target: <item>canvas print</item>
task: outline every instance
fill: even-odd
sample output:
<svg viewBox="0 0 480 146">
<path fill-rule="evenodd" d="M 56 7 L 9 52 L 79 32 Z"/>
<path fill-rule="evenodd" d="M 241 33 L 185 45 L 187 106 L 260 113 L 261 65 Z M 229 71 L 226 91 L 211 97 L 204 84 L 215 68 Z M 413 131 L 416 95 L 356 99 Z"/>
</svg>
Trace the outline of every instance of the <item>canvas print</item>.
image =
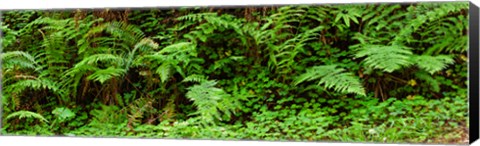
<svg viewBox="0 0 480 146">
<path fill-rule="evenodd" d="M 468 51 L 468 2 L 424 2 L 395 4 L 390 3 L 252 6 L 230 7 L 186 7 L 129 9 L 124 8 L 49 10 L 11 10 L 2 12 L 1 65 L 2 90 L 1 95 L 2 102 L 1 135 L 146 138 L 232 140 L 400 143 L 468 144 L 467 49 Z"/>
</svg>

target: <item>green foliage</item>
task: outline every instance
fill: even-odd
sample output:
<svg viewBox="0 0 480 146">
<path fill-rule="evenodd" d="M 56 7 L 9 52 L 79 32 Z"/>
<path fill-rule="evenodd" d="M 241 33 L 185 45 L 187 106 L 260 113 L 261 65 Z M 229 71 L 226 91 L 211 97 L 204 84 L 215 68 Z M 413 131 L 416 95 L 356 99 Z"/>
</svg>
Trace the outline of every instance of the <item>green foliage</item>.
<svg viewBox="0 0 480 146">
<path fill-rule="evenodd" d="M 31 118 L 40 120 L 41 122 L 48 123 L 48 121 L 41 115 L 37 113 L 29 111 L 19 111 L 12 113 L 7 116 L 5 120 L 8 120 L 14 118 L 22 119 L 25 118 Z"/>
<path fill-rule="evenodd" d="M 398 70 L 404 67 L 411 65 L 411 61 L 409 59 L 409 55 L 412 55 L 412 52 L 411 52 L 407 49 L 403 47 L 397 46 L 388 46 L 370 45 L 366 45 L 368 46 L 363 46 L 361 50 L 356 53 L 355 57 L 361 58 L 362 57 L 366 57 L 363 61 L 366 66 L 375 69 L 379 69 L 390 73 L 396 70 Z"/>
<path fill-rule="evenodd" d="M 218 83 L 215 81 L 206 81 L 188 88 L 190 90 L 186 93 L 186 97 L 193 101 L 193 103 L 197 108 L 197 112 L 191 113 L 194 115 L 198 115 L 201 119 L 202 122 L 209 124 L 213 124 L 215 119 L 222 120 L 221 113 L 222 113 L 229 117 L 231 113 L 235 111 L 237 107 L 235 99 L 231 98 L 233 97 L 221 89 L 214 86 Z"/>
<path fill-rule="evenodd" d="M 14 31 L 15 30 L 10 29 L 8 25 L 4 25 L 4 23 L 0 23 L 0 28 L 2 35 L 1 40 L 0 38 L 0 42 L 2 45 L 2 49 L 7 47 L 12 44 L 16 41 L 16 35 L 18 35 L 18 32 Z"/>
<path fill-rule="evenodd" d="M 306 81 L 319 80 L 318 84 L 323 84 L 327 88 L 333 88 L 335 91 L 343 93 L 353 93 L 365 96 L 365 90 L 362 85 L 359 79 L 355 77 L 352 73 L 345 72 L 345 69 L 339 68 L 335 65 L 327 65 L 323 66 L 316 66 L 308 69 L 306 73 L 302 74 L 296 79 L 295 84 L 298 85 L 298 84 Z"/>
<path fill-rule="evenodd" d="M 204 76 L 200 75 L 192 74 L 194 75 L 191 75 L 187 77 L 182 81 L 185 82 L 195 82 L 200 83 L 207 82 L 208 80 L 208 78 Z"/>
<path fill-rule="evenodd" d="M 6 19 L 0 26 L 3 32 L 1 60 L 2 64 L 2 98 L 4 117 L 2 132 L 15 135 L 46 135 L 213 139 L 250 140 L 339 141 L 457 143 L 465 142 L 467 119 L 467 50 L 468 2 L 449 2 L 444 3 L 380 4 L 357 4 L 312 6 L 308 5 L 240 8 L 183 8 L 167 10 L 112 10 L 98 11 L 83 10 L 58 12 L 54 11 L 12 11 L 4 13 Z"/>
<path fill-rule="evenodd" d="M 419 68 L 420 68 L 432 74 L 434 73 L 442 70 L 445 69 L 448 64 L 453 64 L 454 62 L 454 60 L 450 57 L 445 55 L 435 56 L 429 56 L 423 55 L 421 56 L 417 56 L 413 57 L 413 62 L 415 62 Z"/>
<path fill-rule="evenodd" d="M 75 113 L 73 113 L 70 109 L 66 108 L 57 108 L 53 110 L 52 113 L 53 114 L 59 119 L 62 121 L 67 119 L 75 117 Z"/>
<path fill-rule="evenodd" d="M 338 9 L 332 12 L 338 15 L 335 16 L 334 23 L 339 23 L 340 20 L 343 20 L 347 28 L 351 26 L 350 25 L 351 21 L 357 24 L 359 23 L 358 17 L 361 17 L 361 7 L 363 6 L 355 5 L 341 5 L 343 6 L 338 6 Z M 344 28 L 340 27 L 342 25 L 337 25 L 340 30 L 344 30 L 342 29 Z"/>
<path fill-rule="evenodd" d="M 17 68 L 20 69 L 36 69 L 36 62 L 34 57 L 30 54 L 26 52 L 20 51 L 9 51 L 11 52 L 6 52 L 1 54 L 2 66 L 2 68 L 4 68 L 6 72 L 5 74 L 9 72 L 10 71 L 12 71 Z"/>
</svg>

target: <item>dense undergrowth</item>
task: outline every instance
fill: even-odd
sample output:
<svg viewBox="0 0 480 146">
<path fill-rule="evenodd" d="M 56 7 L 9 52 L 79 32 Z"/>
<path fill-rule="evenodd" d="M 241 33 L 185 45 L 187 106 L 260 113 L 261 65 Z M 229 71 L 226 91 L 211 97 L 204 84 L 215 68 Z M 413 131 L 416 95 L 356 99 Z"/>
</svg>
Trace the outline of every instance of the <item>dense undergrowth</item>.
<svg viewBox="0 0 480 146">
<path fill-rule="evenodd" d="M 369 142 L 463 143 L 468 139 L 467 78 L 467 2 L 456 3 L 376 4 L 301 6 L 226 8 L 183 8 L 167 10 L 87 10 L 65 11 L 9 11 L 3 13 L 2 32 L 2 100 L 3 104 L 2 133 L 16 135 L 48 135 L 122 137 L 217 139 L 246 140 L 271 140 Z"/>
</svg>

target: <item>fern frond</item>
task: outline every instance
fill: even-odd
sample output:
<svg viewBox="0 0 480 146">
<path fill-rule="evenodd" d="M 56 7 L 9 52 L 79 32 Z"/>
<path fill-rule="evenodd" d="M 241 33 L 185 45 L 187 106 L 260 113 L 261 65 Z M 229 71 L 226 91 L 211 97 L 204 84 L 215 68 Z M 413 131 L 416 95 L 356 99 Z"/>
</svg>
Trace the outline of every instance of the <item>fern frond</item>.
<svg viewBox="0 0 480 146">
<path fill-rule="evenodd" d="M 419 41 L 411 38 L 412 34 L 418 32 L 428 32 L 421 37 L 423 38 L 422 42 L 432 42 L 423 40 L 430 39 L 435 39 L 437 42 L 436 43 L 440 44 L 445 41 L 446 42 L 453 41 L 454 43 L 456 38 L 462 36 L 460 31 L 456 31 L 450 35 L 446 35 L 439 38 L 439 34 L 430 32 L 449 32 L 445 30 L 452 29 L 441 25 L 448 24 L 442 21 L 451 18 L 453 18 L 448 15 L 454 14 L 458 14 L 462 11 L 468 9 L 468 2 L 450 2 L 446 3 L 421 3 L 418 5 L 409 7 L 407 12 L 408 16 L 406 16 L 408 21 L 407 22 L 394 38 L 393 41 L 397 43 L 406 42 Z M 459 46 L 453 46 L 452 48 L 460 49 L 461 51 L 465 51 L 465 44 Z M 468 26 L 465 23 L 469 21 L 457 21 L 453 24 Z M 450 37 L 454 37 L 449 40 L 444 39 Z M 442 45 L 437 47 L 442 50 Z"/>
<path fill-rule="evenodd" d="M 412 59 L 413 62 L 420 68 L 430 73 L 430 74 L 434 74 L 434 73 L 442 70 L 446 68 L 448 64 L 453 64 L 454 62 L 454 60 L 449 56 L 444 55 L 434 56 L 423 55 L 419 56 L 414 56 Z"/>
<path fill-rule="evenodd" d="M 369 31 L 379 30 L 392 28 L 399 27 L 394 23 L 399 17 L 404 17 L 405 13 L 394 13 L 394 11 L 400 9 L 402 5 L 396 4 L 393 5 L 389 4 L 383 4 L 379 5 L 369 5 L 365 11 L 363 11 L 362 16 L 362 21 L 366 22 L 366 27 L 364 30 L 364 32 L 370 33 Z M 378 13 L 380 11 L 383 13 Z M 373 24 L 377 24 L 378 25 L 373 25 Z M 390 25 L 395 25 L 394 26 L 390 26 Z"/>
<path fill-rule="evenodd" d="M 319 26 L 304 32 L 300 34 L 293 38 L 289 39 L 282 44 L 281 45 L 270 48 L 270 59 L 271 63 L 270 67 L 274 67 L 278 69 L 278 70 L 282 70 L 282 73 L 287 73 L 291 70 L 291 66 L 295 64 L 295 58 L 298 53 L 302 51 L 303 51 L 304 47 L 309 41 L 317 39 L 319 35 L 318 32 L 324 29 L 324 26 Z"/>
<path fill-rule="evenodd" d="M 16 112 L 9 114 L 6 118 L 6 120 L 11 119 L 16 117 L 20 119 L 27 118 L 32 118 L 40 120 L 41 122 L 48 123 L 48 120 L 47 120 L 41 115 L 37 113 L 29 111 L 16 111 Z"/>
<path fill-rule="evenodd" d="M 189 51 L 193 51 L 191 50 L 194 49 L 195 45 L 193 43 L 187 42 L 179 42 L 181 43 L 176 43 L 168 46 L 162 49 L 159 53 L 165 54 L 168 53 L 177 53 Z"/>
<path fill-rule="evenodd" d="M 160 78 L 163 83 L 165 83 L 171 75 L 171 65 L 167 62 L 168 63 L 164 63 L 161 65 L 156 69 L 156 73 L 160 75 Z"/>
<path fill-rule="evenodd" d="M 92 80 L 98 81 L 103 84 L 106 81 L 116 77 L 120 77 L 126 74 L 125 70 L 120 68 L 108 67 L 108 68 L 95 71 L 94 73 L 87 77 L 87 79 Z"/>
<path fill-rule="evenodd" d="M 0 22 L 0 29 L 2 33 L 2 37 L 0 37 L 0 43 L 2 48 L 0 48 L 0 52 L 3 52 L 2 49 L 7 47 L 15 42 L 18 34 L 18 32 L 13 30 L 10 27 L 9 29 L 9 25 L 4 25 L 4 23 L 2 22 Z"/>
<path fill-rule="evenodd" d="M 2 68 L 11 68 L 14 66 L 19 66 L 20 68 L 24 68 L 35 69 L 38 64 L 37 63 L 34 57 L 30 54 L 26 52 L 20 51 L 10 51 L 8 52 L 0 53 L 0 58 L 2 62 Z"/>
<path fill-rule="evenodd" d="M 142 66 L 140 65 L 144 64 L 143 59 L 146 59 L 143 57 L 143 53 L 149 53 L 158 48 L 158 44 L 152 40 L 148 38 L 144 38 L 134 46 L 134 49 L 128 53 L 124 59 L 125 64 L 124 67 L 128 73 L 129 69 L 133 66 L 134 67 Z"/>
<path fill-rule="evenodd" d="M 4 88 L 6 88 L 13 93 L 20 93 L 24 91 L 25 89 L 30 88 L 36 90 L 44 89 L 48 89 L 56 93 L 59 89 L 58 85 L 54 82 L 48 79 L 44 78 L 37 78 L 35 79 L 26 79 L 18 81 L 10 85 L 8 85 Z"/>
<path fill-rule="evenodd" d="M 140 51 L 145 52 L 151 51 L 149 50 L 151 49 L 157 49 L 159 45 L 157 44 L 159 43 L 157 43 L 152 40 L 148 38 L 145 38 L 143 39 L 134 46 L 135 49 L 140 49 Z"/>
<path fill-rule="evenodd" d="M 243 35 L 243 31 L 241 28 L 242 23 L 239 23 L 238 19 L 237 19 L 232 15 L 227 14 L 223 14 L 219 16 L 215 13 L 200 13 L 198 14 L 190 14 L 183 16 L 177 18 L 177 20 L 185 21 L 184 26 L 181 26 L 181 30 L 193 25 L 197 23 L 201 23 L 194 28 L 197 30 L 191 31 L 183 36 L 188 39 L 189 39 L 193 42 L 199 41 L 206 42 L 209 37 L 215 30 L 222 31 L 229 30 L 233 30 L 242 37 Z M 240 38 L 245 44 L 245 38 L 241 37 Z"/>
<path fill-rule="evenodd" d="M 306 13 L 306 9 L 305 11 L 303 7 L 295 7 L 286 6 L 279 8 L 277 13 L 271 15 L 271 16 L 269 17 L 274 18 L 276 24 L 280 24 L 278 26 L 282 27 L 289 26 L 288 23 L 297 22 L 298 22 L 302 19 L 298 19 L 304 16 L 303 14 Z M 282 23 L 283 25 L 283 26 L 281 25 Z"/>
<path fill-rule="evenodd" d="M 178 17 L 176 19 L 180 21 L 201 21 L 201 20 L 205 19 L 205 17 L 219 16 L 218 15 L 217 13 L 200 13 L 198 14 L 190 14 Z"/>
<path fill-rule="evenodd" d="M 81 76 L 87 72 L 90 71 L 96 71 L 100 69 L 96 67 L 91 65 L 79 65 L 77 64 L 72 68 L 66 71 L 64 75 L 63 75 L 61 79 L 68 79 L 68 78 Z"/>
<path fill-rule="evenodd" d="M 415 13 L 419 13 L 422 14 L 412 21 L 411 25 L 415 31 L 422 25 L 426 23 L 438 20 L 443 17 L 452 13 L 456 13 L 462 10 L 467 9 L 468 9 L 468 2 L 452 2 L 448 3 L 420 3 L 417 7 L 416 5 Z"/>
<path fill-rule="evenodd" d="M 105 27 L 107 32 L 111 34 L 112 36 L 117 38 L 121 40 L 126 42 L 126 44 L 130 45 L 130 46 L 135 44 L 145 38 L 145 34 L 139 29 L 134 25 L 130 25 L 122 22 L 113 22 L 109 23 L 103 24 L 108 26 Z"/>
<path fill-rule="evenodd" d="M 85 58 L 80 62 L 76 64 L 76 66 L 87 65 L 96 65 L 100 63 L 98 62 L 102 62 L 108 64 L 115 64 L 119 66 L 124 64 L 124 59 L 120 56 L 113 54 L 95 54 L 90 56 L 86 58 Z"/>
<path fill-rule="evenodd" d="M 401 67 L 406 67 L 412 64 L 410 58 L 413 53 L 409 50 L 406 49 L 406 47 L 396 46 L 367 45 L 361 48 L 355 55 L 356 58 L 367 57 L 363 61 L 367 67 L 376 69 L 380 69 L 387 72 L 392 72 L 396 70 L 403 68 Z"/>
<path fill-rule="evenodd" d="M 185 78 L 184 79 L 182 82 L 194 82 L 201 83 L 209 80 L 208 79 L 206 76 L 202 75 L 193 74 L 193 75 L 188 76 Z"/>
<path fill-rule="evenodd" d="M 322 66 L 317 66 L 307 69 L 307 72 L 300 75 L 294 80 L 294 86 L 304 82 L 318 80 L 318 85 L 323 84 L 324 87 L 329 88 L 333 88 L 336 92 L 345 93 L 353 93 L 364 96 L 366 95 L 365 90 L 362 84 L 358 78 L 351 73 L 345 72 L 345 69 L 339 68 L 335 65 L 326 65 Z"/>
<path fill-rule="evenodd" d="M 194 115 L 198 115 L 205 123 L 210 124 L 214 124 L 215 119 L 221 120 L 220 112 L 227 113 L 231 112 L 238 107 L 232 106 L 227 105 L 234 105 L 226 98 L 231 98 L 231 95 L 228 94 L 223 90 L 214 86 L 218 83 L 215 81 L 205 81 L 198 85 L 193 86 L 188 88 L 189 91 L 187 92 L 186 97 L 193 101 L 195 106 L 197 107 L 197 112 L 194 113 Z"/>
</svg>

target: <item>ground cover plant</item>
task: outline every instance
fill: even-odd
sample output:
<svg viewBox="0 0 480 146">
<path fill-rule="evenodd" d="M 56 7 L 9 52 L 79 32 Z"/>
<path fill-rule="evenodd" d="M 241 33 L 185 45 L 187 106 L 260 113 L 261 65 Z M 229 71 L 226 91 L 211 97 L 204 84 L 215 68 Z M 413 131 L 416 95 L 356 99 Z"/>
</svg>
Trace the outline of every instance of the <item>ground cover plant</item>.
<svg viewBox="0 0 480 146">
<path fill-rule="evenodd" d="M 2 87 L 1 97 L 3 108 L 1 133 L 7 135 L 20 135 L 172 138 L 234 140 L 319 141 L 408 143 L 468 143 L 467 50 L 468 2 L 443 2 L 438 3 L 314 5 L 222 7 L 199 7 L 160 9 L 38 10 L 4 11 L 2 16 L 1 29 L 3 34 L 1 39 Z"/>
</svg>

